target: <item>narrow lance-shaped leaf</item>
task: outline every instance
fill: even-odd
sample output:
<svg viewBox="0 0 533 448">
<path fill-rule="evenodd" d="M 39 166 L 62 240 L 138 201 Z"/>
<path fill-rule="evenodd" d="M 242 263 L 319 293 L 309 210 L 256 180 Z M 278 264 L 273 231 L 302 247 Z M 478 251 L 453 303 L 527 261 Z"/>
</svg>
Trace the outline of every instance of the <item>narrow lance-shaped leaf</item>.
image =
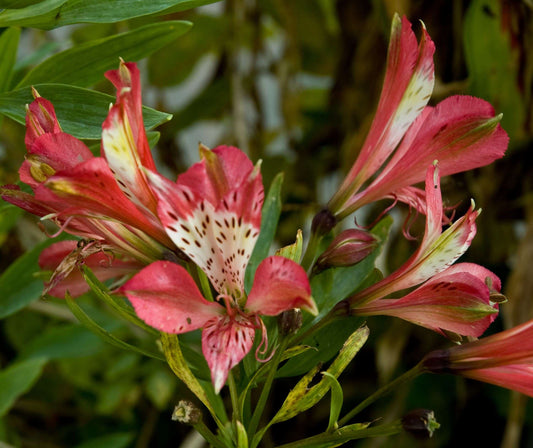
<svg viewBox="0 0 533 448">
<path fill-rule="evenodd" d="M 82 309 L 67 293 L 65 300 L 68 306 L 77 319 L 87 328 L 100 336 L 107 342 L 121 349 L 135 352 L 159 360 L 163 360 L 162 356 L 154 352 L 148 351 L 139 347 L 134 346 L 123 341 L 110 333 L 100 326 L 85 313 Z"/>
<path fill-rule="evenodd" d="M 268 256 L 269 250 L 275 235 L 277 225 L 281 211 L 281 188 L 284 178 L 283 173 L 279 173 L 273 180 L 263 205 L 261 226 L 259 236 L 247 267 L 245 278 L 245 288 L 248 293 L 253 283 L 255 272 L 260 262 Z"/>
<path fill-rule="evenodd" d="M 184 21 L 167 21 L 147 25 L 125 33 L 88 42 L 58 53 L 52 56 L 34 68 L 18 83 L 18 87 L 33 85 L 43 82 L 50 83 L 61 83 L 85 87 L 89 86 L 102 79 L 102 75 L 105 71 L 115 68 L 120 57 L 126 60 L 139 60 L 171 42 L 191 28 L 192 23 Z"/>
<path fill-rule="evenodd" d="M 18 397 L 29 390 L 39 377 L 47 360 L 46 358 L 36 358 L 14 364 L 5 369 L 0 372 L 0 417 L 2 417 L 11 407 Z"/>
<path fill-rule="evenodd" d="M 327 372 L 323 372 L 324 379 L 329 382 L 331 393 L 331 397 L 330 414 L 327 432 L 338 428 L 337 422 L 342 408 L 343 402 L 343 392 L 341 387 L 337 379 L 331 373 Z"/>
<path fill-rule="evenodd" d="M 129 0 L 46 0 L 18 9 L 8 9 L 0 13 L 0 27 L 14 25 L 44 29 L 51 29 L 77 23 L 113 23 L 143 16 L 181 11 L 212 3 L 218 0 L 146 0 L 133 2 Z"/>
<path fill-rule="evenodd" d="M 41 96 L 49 100 L 53 103 L 59 121 L 64 132 L 81 139 L 100 139 L 102 132 L 102 123 L 106 118 L 110 104 L 114 102 L 115 98 L 109 95 L 78 87 L 62 84 L 39 84 L 34 86 Z M 34 100 L 29 86 L 10 92 L 0 94 L 0 112 L 20 123 L 24 125 L 26 112 L 25 106 Z M 144 124 L 147 129 L 151 129 L 170 120 L 171 115 L 147 107 L 143 107 Z"/>
<path fill-rule="evenodd" d="M 8 90 L 10 85 L 13 69 L 15 63 L 16 57 L 20 34 L 20 28 L 9 28 L 0 35 L 0 93 Z"/>
<path fill-rule="evenodd" d="M 331 386 L 330 379 L 324 377 L 319 383 L 312 387 L 308 387 L 313 378 L 318 371 L 317 367 L 305 375 L 289 393 L 281 408 L 270 423 L 270 425 L 287 420 L 310 408 L 323 398 Z M 368 327 L 363 326 L 353 333 L 346 341 L 338 356 L 326 371 L 336 379 L 341 374 L 355 356 L 366 341 L 368 337 L 369 331 Z"/>
</svg>

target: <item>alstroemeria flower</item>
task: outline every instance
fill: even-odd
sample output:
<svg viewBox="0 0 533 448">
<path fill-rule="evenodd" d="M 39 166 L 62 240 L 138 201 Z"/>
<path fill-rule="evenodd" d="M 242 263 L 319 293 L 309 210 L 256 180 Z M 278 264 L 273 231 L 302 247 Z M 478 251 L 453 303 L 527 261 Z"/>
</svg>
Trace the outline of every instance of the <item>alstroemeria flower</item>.
<svg viewBox="0 0 533 448">
<path fill-rule="evenodd" d="M 148 186 L 144 169 L 154 170 L 155 166 L 147 142 L 142 116 L 139 72 L 135 64 L 121 61 L 119 69 L 107 72 L 106 76 L 113 82 L 117 89 L 117 103 L 111 107 L 108 118 L 103 125 L 102 152 L 103 157 L 95 157 L 83 142 L 62 131 L 52 104 L 34 91 L 35 100 L 27 107 L 25 141 L 27 148 L 27 156 L 19 171 L 21 181 L 30 186 L 34 194 L 23 192 L 16 186 L 8 185 L 1 188 L 2 198 L 44 219 L 51 220 L 59 226 L 60 230 L 90 240 L 95 240 L 101 245 L 116 252 L 119 258 L 133 258 L 144 264 L 163 258 L 166 252 L 176 250 L 175 246 L 167 235 L 157 215 L 156 198 Z"/>
<path fill-rule="evenodd" d="M 244 289 L 244 274 L 260 230 L 261 210 L 264 195 L 260 172 L 239 149 L 231 147 L 218 147 L 211 151 L 201 148 L 203 160 L 179 176 L 176 184 L 154 173 L 147 174 L 157 196 L 159 217 L 170 237 L 179 248 L 206 273 L 218 295 L 214 302 L 205 299 L 186 270 L 171 262 L 156 262 L 145 268 L 120 288 L 132 303 L 138 316 L 151 326 L 168 333 L 182 333 L 202 328 L 202 350 L 211 371 L 214 388 L 218 392 L 225 383 L 228 373 L 252 348 L 256 328 L 263 332 L 263 340 L 259 347 L 266 348 L 266 331 L 259 315 L 272 316 L 296 307 L 316 313 L 316 308 L 311 296 L 309 281 L 303 268 L 291 260 L 277 256 L 268 257 L 257 267 L 251 292 L 247 295 Z"/>
<path fill-rule="evenodd" d="M 496 117 L 493 108 L 486 102 L 480 99 L 466 96 L 452 96 L 434 107 L 427 106 L 434 85 L 433 51 L 434 45 L 424 27 L 419 46 L 408 19 L 396 15 L 393 20 L 385 79 L 377 111 L 366 140 L 356 161 L 337 192 L 330 200 L 328 208 L 338 219 L 342 219 L 364 205 L 382 198 L 393 198 L 410 204 L 421 212 L 425 211 L 422 192 L 411 186 L 424 180 L 427 166 L 435 159 L 439 160 L 442 176 L 469 170 L 486 165 L 503 156 L 508 142 L 508 136 L 498 123 L 501 117 Z"/>
<path fill-rule="evenodd" d="M 366 316 L 379 315 L 385 315 L 397 317 L 427 328 L 446 336 L 445 332 L 452 332 L 460 335 L 477 337 L 483 334 L 496 317 L 498 312 L 497 305 L 491 301 L 491 295 L 500 292 L 501 286 L 499 278 L 490 271 L 478 265 L 470 263 L 459 263 L 448 268 L 436 275 L 404 297 L 396 299 L 380 299 L 366 305 L 356 307 L 352 310 L 353 314 Z"/>
<path fill-rule="evenodd" d="M 48 294 L 55 297 L 65 297 L 66 292 L 75 297 L 83 294 L 90 289 L 80 270 L 75 268 L 82 264 L 88 266 L 96 277 L 101 281 L 120 278 L 138 272 L 143 266 L 140 262 L 134 259 L 118 258 L 107 247 L 103 247 L 98 241 L 62 241 L 52 245 L 41 252 L 38 262 L 40 268 L 45 271 L 52 271 L 53 275 L 45 286 L 44 294 Z"/>
<path fill-rule="evenodd" d="M 423 365 L 426 370 L 435 373 L 450 373 L 489 383 L 520 392 L 529 396 L 533 397 L 533 320 L 516 327 L 486 337 L 479 340 L 452 347 L 448 349 L 433 351 L 424 358 Z"/>
<path fill-rule="evenodd" d="M 426 219 L 425 232 L 421 244 L 413 255 L 397 270 L 372 286 L 361 291 L 349 299 L 352 306 L 356 307 L 385 297 L 392 293 L 418 285 L 424 282 L 453 264 L 468 249 L 476 232 L 475 220 L 479 214 L 472 205 L 465 215 L 457 220 L 443 232 L 442 230 L 443 210 L 439 175 L 437 165 L 433 163 L 427 171 L 425 184 L 426 204 Z"/>
</svg>

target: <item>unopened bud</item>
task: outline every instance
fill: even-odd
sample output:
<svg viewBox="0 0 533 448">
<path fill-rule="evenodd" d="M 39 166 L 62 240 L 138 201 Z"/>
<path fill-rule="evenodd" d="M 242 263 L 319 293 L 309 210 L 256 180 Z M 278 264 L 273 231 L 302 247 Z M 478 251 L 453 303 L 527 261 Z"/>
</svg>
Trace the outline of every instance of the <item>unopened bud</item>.
<svg viewBox="0 0 533 448">
<path fill-rule="evenodd" d="M 302 327 L 302 311 L 298 308 L 293 308 L 295 309 L 288 310 L 282 313 L 278 317 L 278 326 L 279 330 L 282 335 L 288 335 L 295 332 Z"/>
<path fill-rule="evenodd" d="M 444 349 L 442 350 L 436 350 L 426 355 L 423 361 L 423 366 L 426 371 L 434 373 L 450 373 L 450 355 L 449 350 Z"/>
<path fill-rule="evenodd" d="M 333 214 L 329 209 L 324 209 L 317 213 L 313 219 L 311 227 L 312 233 L 321 236 L 325 235 L 331 231 L 335 226 L 337 224 L 337 220 Z"/>
<path fill-rule="evenodd" d="M 202 418 L 202 411 L 191 402 L 186 400 L 180 400 L 177 406 L 175 406 L 174 410 L 171 417 L 173 421 L 178 421 L 181 423 L 192 425 L 195 425 L 201 422 Z"/>
<path fill-rule="evenodd" d="M 403 429 L 415 437 L 421 439 L 426 439 L 432 437 L 434 431 L 440 427 L 440 424 L 436 421 L 433 410 L 421 409 L 416 409 L 411 411 L 402 417 L 401 421 Z"/>
<path fill-rule="evenodd" d="M 321 254 L 316 263 L 315 267 L 315 271 L 320 271 L 332 267 L 340 267 L 351 266 L 361 261 L 369 255 L 377 247 L 377 240 L 373 235 L 366 231 L 355 229 L 350 229 L 342 232 L 334 239 L 325 251 Z"/>
</svg>

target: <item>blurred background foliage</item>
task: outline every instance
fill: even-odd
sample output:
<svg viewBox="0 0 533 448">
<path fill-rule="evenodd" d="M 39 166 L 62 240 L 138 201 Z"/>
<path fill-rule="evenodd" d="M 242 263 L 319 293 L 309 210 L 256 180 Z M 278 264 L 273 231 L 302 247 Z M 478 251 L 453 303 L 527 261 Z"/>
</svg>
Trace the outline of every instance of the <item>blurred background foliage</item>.
<svg viewBox="0 0 533 448">
<path fill-rule="evenodd" d="M 406 14 L 419 32 L 422 19 L 436 44 L 436 84 L 432 104 L 454 93 L 480 96 L 493 104 L 511 138 L 507 156 L 491 166 L 442 180 L 445 200 L 462 214 L 472 196 L 484 211 L 478 222 L 478 234 L 465 259 L 485 265 L 501 276 L 509 299 L 490 332 L 533 318 L 533 166 L 530 161 L 533 142 L 533 3 L 529 0 L 225 0 L 158 0 L 129 2 L 125 0 L 0 0 L 0 73 L 0 184 L 15 183 L 24 152 L 23 105 L 31 101 L 30 84 L 55 103 L 63 129 L 85 140 L 98 151 L 98 133 L 111 98 L 93 92 L 113 95 L 112 85 L 102 77 L 105 70 L 116 68 L 119 57 L 141 63 L 144 104 L 150 107 L 145 117 L 159 168 L 172 179 L 198 159 L 197 145 L 233 144 L 246 151 L 253 160 L 262 159 L 263 178 L 267 187 L 277 172 L 284 171 L 283 208 L 278 235 L 279 245 L 293 242 L 296 233 L 330 197 L 355 158 L 372 120 L 383 78 L 390 23 L 394 12 Z M 62 301 L 39 298 L 43 286 L 36 273 L 38 252 L 47 239 L 33 218 L 4 203 L 0 204 L 0 343 L 0 447 L 99 448 L 201 446 L 187 428 L 169 420 L 174 403 L 190 395 L 163 363 L 107 344 L 78 323 Z M 430 441 L 416 442 L 405 437 L 357 442 L 360 447 L 529 447 L 533 446 L 533 408 L 525 398 L 497 388 L 452 377 L 423 376 L 362 415 L 361 419 L 392 419 L 417 406 L 433 409 L 442 426 Z M 364 398 L 380 384 L 415 364 L 427 351 L 447 343 L 438 336 L 394 319 L 370 319 L 371 339 L 341 379 L 348 406 Z M 276 428 L 265 447 L 311 435 L 327 421 L 328 399 L 323 404 Z M 80 300 L 96 321 L 113 334 L 142 346 L 143 338 L 88 294 Z M 417 245 L 393 231 L 381 267 L 386 272 L 399 265 Z M 288 378 L 279 384 L 270 405 L 279 405 L 294 381 Z M 386 204 L 376 204 L 357 219 L 362 224 L 369 223 Z M 393 212 L 398 227 L 407 211 L 398 207 Z M 414 223 L 412 233 L 419 236 L 423 221 Z"/>
</svg>

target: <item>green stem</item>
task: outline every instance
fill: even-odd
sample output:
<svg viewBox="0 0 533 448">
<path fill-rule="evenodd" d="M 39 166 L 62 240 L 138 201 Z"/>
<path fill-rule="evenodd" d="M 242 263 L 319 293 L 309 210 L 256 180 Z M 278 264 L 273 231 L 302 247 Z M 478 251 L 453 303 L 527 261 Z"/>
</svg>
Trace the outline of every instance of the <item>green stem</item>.
<svg viewBox="0 0 533 448">
<path fill-rule="evenodd" d="M 224 443 L 218 439 L 212 431 L 210 431 L 208 427 L 201 420 L 199 423 L 192 425 L 197 432 L 202 435 L 203 438 L 212 446 L 216 448 L 225 448 Z"/>
<path fill-rule="evenodd" d="M 313 232 L 308 243 L 302 262 L 302 267 L 307 271 L 305 272 L 310 272 L 310 270 L 316 260 L 316 254 L 320 243 L 323 237 L 317 234 L 318 233 Z"/>
<path fill-rule="evenodd" d="M 322 434 L 297 441 L 279 446 L 276 448 L 308 448 L 328 446 L 336 446 L 352 440 L 371 437 L 388 436 L 397 434 L 403 431 L 402 425 L 399 419 L 394 422 L 370 428 L 361 428 L 360 424 L 350 425 L 331 432 L 322 433 Z"/>
<path fill-rule="evenodd" d="M 241 421 L 240 408 L 237 390 L 236 383 L 232 371 L 230 371 L 228 375 L 228 385 L 230 392 L 231 399 L 233 411 L 233 420 L 236 421 L 236 420 Z"/>
<path fill-rule="evenodd" d="M 259 422 L 264 410 L 271 388 L 275 375 L 277 371 L 277 367 L 281 359 L 283 353 L 287 345 L 287 338 L 283 338 L 277 348 L 273 358 L 269 363 L 270 364 L 270 368 L 258 401 L 252 416 L 248 429 L 248 433 L 251 437 L 256 432 Z"/>
<path fill-rule="evenodd" d="M 367 398 L 349 412 L 338 422 L 340 427 L 345 424 L 361 411 L 378 399 L 392 391 L 393 389 L 401 384 L 413 379 L 425 371 L 422 363 L 419 363 L 414 367 L 381 388 Z"/>
</svg>

